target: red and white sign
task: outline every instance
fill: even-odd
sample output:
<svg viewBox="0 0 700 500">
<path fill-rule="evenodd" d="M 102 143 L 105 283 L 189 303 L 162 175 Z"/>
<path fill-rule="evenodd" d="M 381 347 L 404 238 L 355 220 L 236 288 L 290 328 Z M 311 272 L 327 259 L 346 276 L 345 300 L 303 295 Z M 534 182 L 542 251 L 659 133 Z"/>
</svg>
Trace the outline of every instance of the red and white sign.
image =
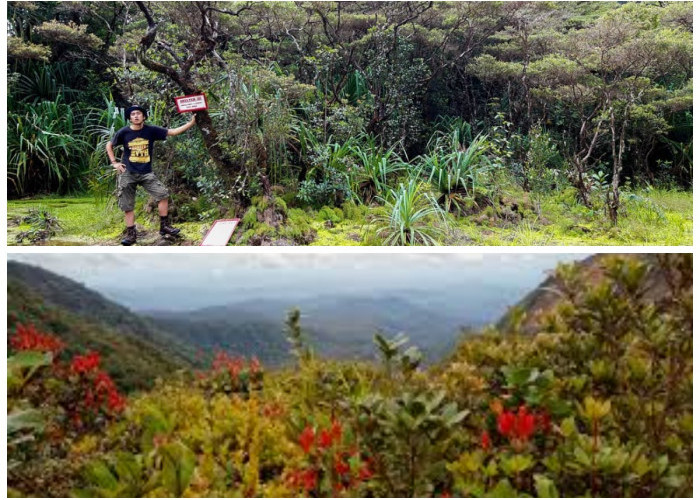
<svg viewBox="0 0 700 500">
<path fill-rule="evenodd" d="M 192 95 L 177 97 L 175 99 L 177 110 L 179 113 L 199 111 L 208 109 L 208 106 L 205 94 L 198 94 L 196 95 Z"/>
<path fill-rule="evenodd" d="M 216 220 L 211 228 L 204 237 L 200 246 L 226 246 L 230 240 L 232 235 L 240 220 L 241 219 L 224 219 L 220 220 Z"/>
</svg>

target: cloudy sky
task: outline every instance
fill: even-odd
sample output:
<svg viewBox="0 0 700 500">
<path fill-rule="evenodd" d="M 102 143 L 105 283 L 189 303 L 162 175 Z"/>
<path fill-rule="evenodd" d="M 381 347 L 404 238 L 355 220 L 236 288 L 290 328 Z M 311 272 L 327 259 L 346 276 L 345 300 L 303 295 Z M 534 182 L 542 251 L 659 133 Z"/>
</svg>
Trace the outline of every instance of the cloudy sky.
<svg viewBox="0 0 700 500">
<path fill-rule="evenodd" d="M 300 294 L 327 293 L 349 293 L 406 288 L 429 290 L 459 284 L 474 291 L 483 286 L 495 286 L 518 290 L 528 290 L 540 283 L 559 262 L 585 258 L 583 254 L 447 254 L 443 253 L 381 254 L 364 253 L 302 254 L 291 253 L 161 254 L 43 254 L 13 254 L 7 258 L 39 266 L 77 281 L 135 308 L 152 306 L 143 304 L 145 297 L 158 296 L 158 307 L 169 304 L 179 308 L 195 308 L 217 303 L 226 303 L 225 297 L 234 292 L 238 295 L 242 293 L 251 298 L 259 296 L 275 296 L 293 290 Z"/>
</svg>

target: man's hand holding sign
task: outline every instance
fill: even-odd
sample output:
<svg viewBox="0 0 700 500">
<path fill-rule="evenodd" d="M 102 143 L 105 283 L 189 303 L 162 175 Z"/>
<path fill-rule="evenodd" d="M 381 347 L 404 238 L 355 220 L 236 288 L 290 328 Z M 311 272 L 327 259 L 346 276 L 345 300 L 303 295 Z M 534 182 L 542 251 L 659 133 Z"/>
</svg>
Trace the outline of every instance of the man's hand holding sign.
<svg viewBox="0 0 700 500">
<path fill-rule="evenodd" d="M 180 97 L 175 98 L 176 106 L 179 113 L 199 111 L 208 109 L 208 106 L 205 94 L 197 94 L 195 95 L 191 95 Z"/>
</svg>

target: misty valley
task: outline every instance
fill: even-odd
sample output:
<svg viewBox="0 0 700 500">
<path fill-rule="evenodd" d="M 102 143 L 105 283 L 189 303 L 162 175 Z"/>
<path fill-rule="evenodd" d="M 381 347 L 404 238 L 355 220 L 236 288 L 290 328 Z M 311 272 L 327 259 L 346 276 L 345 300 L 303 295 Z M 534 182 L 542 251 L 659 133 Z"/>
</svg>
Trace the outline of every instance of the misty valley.
<svg viewBox="0 0 700 500">
<path fill-rule="evenodd" d="M 234 293 L 218 297 L 218 301 L 231 300 L 227 305 L 215 305 L 187 310 L 177 306 L 173 309 L 149 308 L 148 299 L 156 293 L 122 289 L 105 289 L 105 295 L 72 280 L 39 268 L 10 261 L 7 265 L 12 287 L 21 288 L 27 287 L 39 292 L 40 298 L 46 305 L 60 308 L 70 314 L 77 314 L 92 322 L 98 322 L 118 335 L 152 341 L 169 351 L 178 346 L 179 354 L 194 364 L 209 360 L 215 351 L 223 350 L 247 357 L 255 356 L 268 366 L 279 366 L 291 361 L 288 342 L 285 337 L 285 319 L 290 309 L 299 308 L 306 335 L 319 354 L 329 358 L 370 360 L 376 358 L 372 338 L 378 331 L 390 338 L 402 333 L 423 352 L 427 360 L 434 362 L 448 354 L 465 330 L 477 329 L 499 320 L 523 295 L 522 286 L 480 282 L 477 290 L 469 291 L 470 282 L 462 282 L 457 294 L 453 286 L 440 288 L 436 285 L 409 287 L 400 285 L 392 289 L 373 291 L 371 283 L 366 291 L 343 292 L 339 289 L 320 292 L 273 292 L 265 288 L 253 291 L 254 298 Z M 186 276 L 183 280 L 184 295 L 205 294 L 206 288 L 200 291 L 188 288 Z M 201 300 L 216 304 L 217 296 L 211 296 Z M 123 306 L 119 303 L 139 303 L 141 308 Z M 265 298 L 262 294 L 267 292 L 273 297 Z M 547 275 L 541 270 L 542 280 Z"/>
</svg>

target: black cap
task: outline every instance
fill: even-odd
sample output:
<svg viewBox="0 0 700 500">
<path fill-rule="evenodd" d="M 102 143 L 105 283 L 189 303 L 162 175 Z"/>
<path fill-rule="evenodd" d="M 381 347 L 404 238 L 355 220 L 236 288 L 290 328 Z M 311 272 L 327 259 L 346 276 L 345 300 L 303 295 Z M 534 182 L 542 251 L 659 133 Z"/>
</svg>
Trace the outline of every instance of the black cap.
<svg viewBox="0 0 700 500">
<path fill-rule="evenodd" d="M 125 109 L 124 114 L 126 120 L 129 120 L 131 112 L 136 111 L 136 110 L 141 111 L 144 115 L 144 119 L 148 117 L 148 113 L 146 109 L 141 106 L 137 105 L 133 105 Z"/>
</svg>

